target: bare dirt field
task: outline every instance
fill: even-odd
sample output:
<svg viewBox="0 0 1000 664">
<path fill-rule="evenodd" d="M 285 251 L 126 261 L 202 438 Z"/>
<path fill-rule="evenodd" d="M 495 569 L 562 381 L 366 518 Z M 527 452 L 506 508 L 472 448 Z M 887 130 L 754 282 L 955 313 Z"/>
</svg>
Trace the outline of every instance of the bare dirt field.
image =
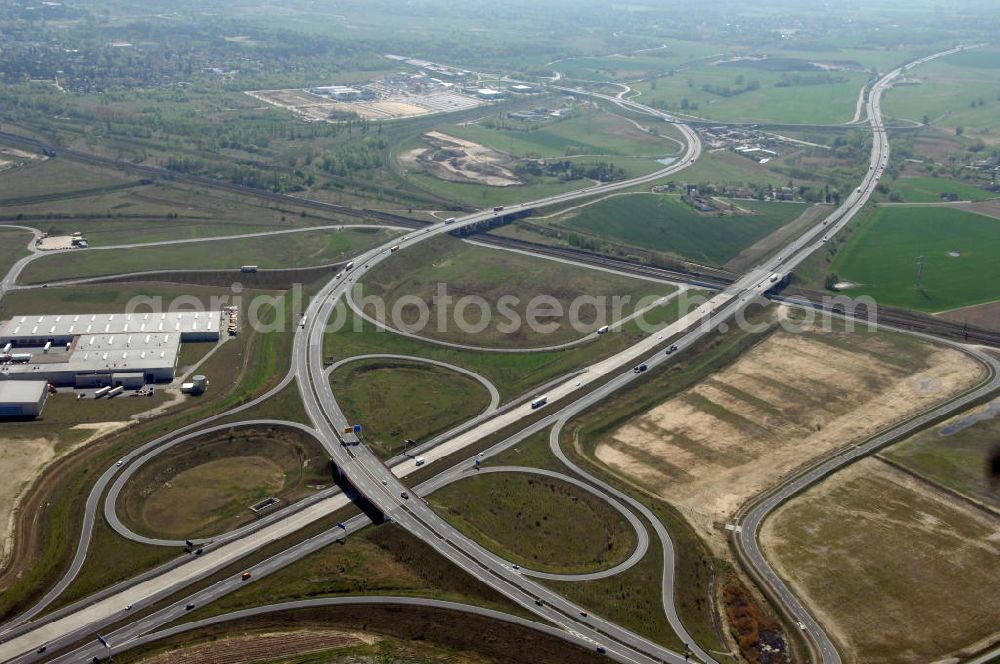
<svg viewBox="0 0 1000 664">
<path fill-rule="evenodd" d="M 242 664 L 256 662 L 281 660 L 313 653 L 362 645 L 370 645 L 378 641 L 378 637 L 362 633 L 327 630 L 321 631 L 306 630 L 291 632 L 279 632 L 236 636 L 200 644 L 161 654 L 142 660 L 146 664 Z"/>
<path fill-rule="evenodd" d="M 869 458 L 844 469 L 780 508 L 765 523 L 760 537 L 766 554 L 799 597 L 803 597 L 838 643 L 846 661 L 876 664 L 934 662 L 975 652 L 1000 637 L 1000 593 L 996 592 L 996 570 L 1000 568 L 1000 519 L 967 505 L 877 459 Z"/>
<path fill-rule="evenodd" d="M 52 236 L 43 238 L 36 248 L 41 251 L 63 250 L 72 248 L 72 236 Z"/>
<path fill-rule="evenodd" d="M 967 323 L 971 326 L 995 330 L 1000 330 L 1000 301 L 949 310 L 936 315 L 941 318 L 962 323 Z"/>
<path fill-rule="evenodd" d="M 723 526 L 744 502 L 803 465 L 847 445 L 864 440 L 891 423 L 898 422 L 975 383 L 983 375 L 981 365 L 960 352 L 930 345 L 897 334 L 810 330 L 800 333 L 776 332 L 724 370 L 622 426 L 597 445 L 594 455 L 616 472 L 658 494 L 677 507 L 719 555 L 727 555 Z"/>
<path fill-rule="evenodd" d="M 970 203 L 955 204 L 956 207 L 980 214 L 1000 219 L 1000 199 L 989 200 Z"/>
<path fill-rule="evenodd" d="M 435 131 L 424 133 L 425 139 L 432 147 L 413 150 L 402 156 L 402 160 L 441 179 L 460 182 L 471 182 L 499 187 L 512 186 L 522 183 L 507 166 L 512 162 L 510 156 L 479 144 Z"/>
<path fill-rule="evenodd" d="M 11 549 L 15 516 L 24 491 L 49 463 L 98 437 L 127 424 L 126 422 L 109 422 L 78 425 L 74 428 L 83 432 L 67 434 L 65 442 L 60 436 L 24 438 L 0 436 L 0 503 L 0 569 L 4 566 Z"/>
</svg>

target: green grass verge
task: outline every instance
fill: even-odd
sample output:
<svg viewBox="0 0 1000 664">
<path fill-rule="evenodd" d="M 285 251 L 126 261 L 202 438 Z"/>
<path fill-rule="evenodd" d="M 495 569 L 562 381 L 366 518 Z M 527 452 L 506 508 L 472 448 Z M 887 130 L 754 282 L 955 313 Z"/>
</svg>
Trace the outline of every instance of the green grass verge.
<svg viewBox="0 0 1000 664">
<path fill-rule="evenodd" d="M 31 238 L 31 234 L 29 232 L 17 229 L 6 229 L 0 226 L 0 277 L 5 276 L 15 262 L 29 253 L 26 247 Z"/>
<path fill-rule="evenodd" d="M 1000 409 L 1000 401 L 994 400 L 923 431 L 882 451 L 881 455 L 933 482 L 980 502 L 1000 508 L 1000 495 L 997 491 L 995 479 L 990 474 L 990 463 L 1000 455 L 1000 420 L 997 416 Z"/>
<path fill-rule="evenodd" d="M 484 347 L 512 348 L 552 346 L 579 338 L 634 311 L 644 297 L 647 304 L 655 298 L 675 292 L 676 288 L 670 285 L 486 247 L 473 246 L 448 237 L 429 241 L 400 252 L 397 257 L 378 266 L 363 278 L 364 294 L 380 297 L 384 303 L 384 314 L 368 306 L 367 313 L 385 321 L 388 313 L 393 321 L 398 307 L 401 320 L 416 333 L 426 337 Z M 491 318 L 485 319 L 479 306 L 472 304 L 465 308 L 461 301 L 483 297 L 491 313 Z M 414 298 L 427 305 L 427 323 L 421 326 L 420 307 L 401 305 Z M 438 295 L 442 293 L 453 300 L 438 302 Z M 551 314 L 549 303 L 563 313 Z M 533 320 L 528 316 L 533 308 L 539 312 Z"/>
<path fill-rule="evenodd" d="M 535 570 L 559 573 L 583 573 L 603 570 L 626 560 L 637 544 L 636 535 L 626 520 L 604 501 L 577 487 L 557 479 L 523 474 L 506 473 L 476 475 L 439 489 L 428 500 L 455 527 L 503 558 Z"/>
<path fill-rule="evenodd" d="M 396 359 L 370 359 L 346 364 L 331 375 L 331 385 L 348 420 L 363 424 L 363 441 L 382 459 L 404 452 L 406 438 L 422 442 L 481 413 L 491 403 L 486 389 L 471 377 L 437 366 Z"/>
<path fill-rule="evenodd" d="M 367 528 L 337 543 L 328 546 L 287 567 L 222 598 L 191 616 L 196 619 L 257 605 L 309 598 L 365 594 L 427 597 L 469 603 L 522 614 L 523 609 L 515 608 L 502 596 L 470 576 L 456 571 L 454 567 L 431 548 L 393 523 Z"/>
<path fill-rule="evenodd" d="M 286 504 L 293 503 L 333 483 L 328 454 L 319 442 L 300 430 L 266 426 L 255 426 L 216 432 L 199 437 L 155 457 L 138 469 L 125 485 L 118 501 L 118 508 L 124 522 L 138 533 L 149 536 L 183 540 L 209 537 L 232 530 L 256 519 L 249 506 L 267 497 L 275 497 Z"/>
<path fill-rule="evenodd" d="M 253 264 L 265 268 L 282 268 L 320 265 L 340 260 L 388 240 L 393 235 L 392 231 L 373 228 L 305 232 L 227 241 L 214 241 L 158 247 L 99 251 L 82 250 L 70 253 L 48 256 L 33 261 L 22 273 L 21 282 L 29 284 L 61 279 L 86 277 L 153 270 L 217 269 L 237 269 L 244 264 Z"/>
<path fill-rule="evenodd" d="M 534 387 L 622 350 L 648 335 L 634 319 L 620 329 L 601 336 L 595 341 L 565 350 L 533 353 L 501 353 L 457 350 L 407 338 L 390 332 L 377 330 L 374 326 L 356 318 L 344 307 L 339 314 L 343 323 L 327 333 L 324 354 L 340 359 L 357 355 L 380 353 L 415 355 L 454 364 L 483 375 L 495 385 L 505 401 L 522 394 Z M 680 316 L 680 300 L 676 299 L 644 316 L 651 326 L 675 320 Z M 691 291 L 692 297 L 703 296 L 699 291 Z"/>
</svg>

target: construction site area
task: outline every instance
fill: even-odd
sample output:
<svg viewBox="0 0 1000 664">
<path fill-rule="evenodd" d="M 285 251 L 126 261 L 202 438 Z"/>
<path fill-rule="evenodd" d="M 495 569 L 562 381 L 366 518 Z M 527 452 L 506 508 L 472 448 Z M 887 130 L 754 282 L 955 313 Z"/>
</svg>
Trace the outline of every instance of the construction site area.
<svg viewBox="0 0 1000 664">
<path fill-rule="evenodd" d="M 387 120 L 466 110 L 478 107 L 490 101 L 489 95 L 479 96 L 449 82 L 421 73 L 400 72 L 359 87 L 338 86 L 319 86 L 307 89 L 291 89 L 247 91 L 246 94 L 268 104 L 289 110 L 309 122 L 338 122 L 354 115 L 364 119 Z"/>
</svg>

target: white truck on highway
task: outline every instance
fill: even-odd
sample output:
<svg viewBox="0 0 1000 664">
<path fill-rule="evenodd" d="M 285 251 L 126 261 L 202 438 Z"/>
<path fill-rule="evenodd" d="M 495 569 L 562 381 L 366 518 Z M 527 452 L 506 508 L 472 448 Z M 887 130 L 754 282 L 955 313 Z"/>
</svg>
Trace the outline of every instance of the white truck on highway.
<svg viewBox="0 0 1000 664">
<path fill-rule="evenodd" d="M 531 409 L 537 409 L 543 406 L 547 403 L 547 396 L 543 395 L 535 399 L 531 402 Z"/>
<path fill-rule="evenodd" d="M 779 273 L 773 273 L 769 278 L 769 282 L 771 283 L 775 283 L 779 281 L 782 277 Z"/>
<path fill-rule="evenodd" d="M 597 331 L 597 335 L 602 335 L 608 332 L 610 328 L 609 329 L 609 325 L 602 325 Z"/>
</svg>

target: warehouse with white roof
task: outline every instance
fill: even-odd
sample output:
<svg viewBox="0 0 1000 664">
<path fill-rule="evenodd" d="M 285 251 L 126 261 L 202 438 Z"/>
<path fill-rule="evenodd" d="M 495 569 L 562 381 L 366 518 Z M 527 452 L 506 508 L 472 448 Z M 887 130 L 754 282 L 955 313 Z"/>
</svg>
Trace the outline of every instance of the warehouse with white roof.
<svg viewBox="0 0 1000 664">
<path fill-rule="evenodd" d="M 180 344 L 187 341 L 215 341 L 219 339 L 222 311 L 183 311 L 183 312 L 46 315 L 16 316 L 0 324 L 0 379 L 41 380 L 55 384 L 88 387 L 111 385 L 139 387 L 147 383 L 173 380 Z"/>
<path fill-rule="evenodd" d="M 46 381 L 19 380 L 4 381 L 0 380 L 0 418 L 24 418 L 37 417 L 41 412 L 48 394 L 48 387 Z"/>
</svg>

